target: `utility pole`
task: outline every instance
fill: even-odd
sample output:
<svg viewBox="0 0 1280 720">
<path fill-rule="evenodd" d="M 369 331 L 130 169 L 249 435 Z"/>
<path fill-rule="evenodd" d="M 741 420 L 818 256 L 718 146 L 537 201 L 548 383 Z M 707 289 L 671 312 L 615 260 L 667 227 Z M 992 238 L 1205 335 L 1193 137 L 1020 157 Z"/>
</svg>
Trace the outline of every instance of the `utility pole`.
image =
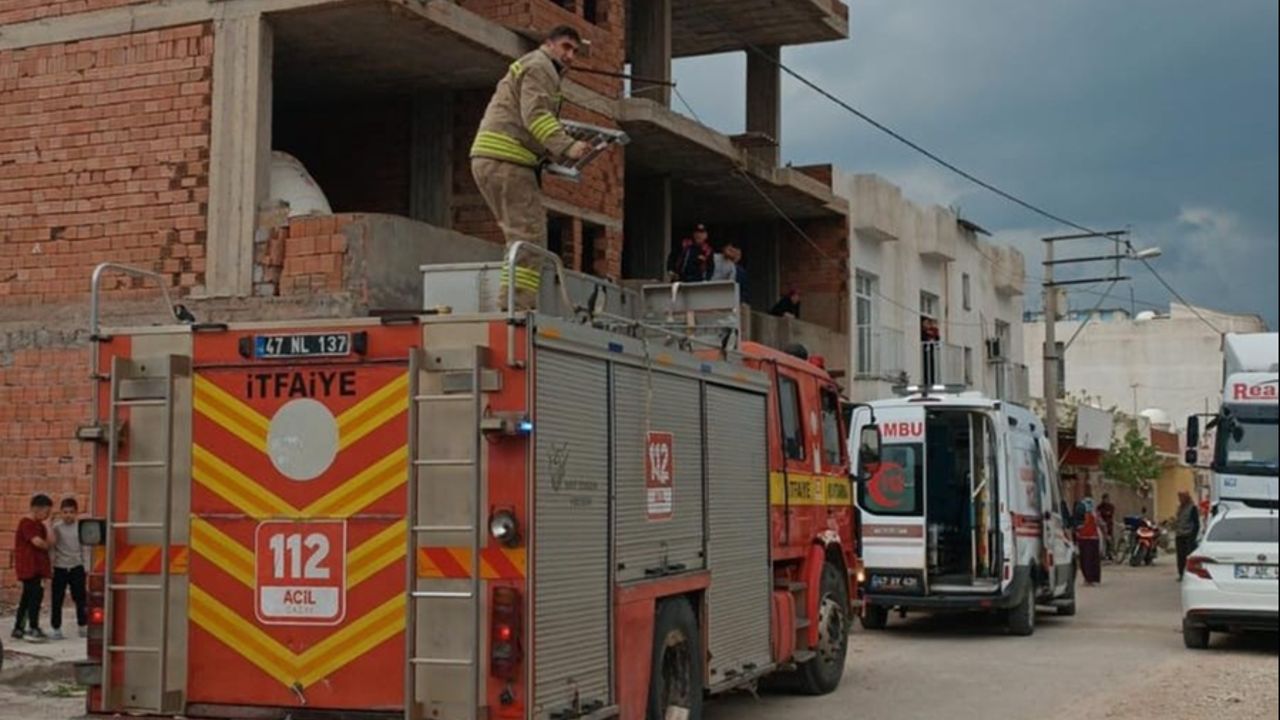
<svg viewBox="0 0 1280 720">
<path fill-rule="evenodd" d="M 1045 249 L 1043 299 L 1045 314 L 1045 339 L 1042 352 L 1043 362 L 1043 390 L 1045 405 L 1045 430 L 1055 454 L 1058 449 L 1058 413 L 1057 402 L 1061 380 L 1058 374 L 1062 354 L 1083 328 L 1083 324 L 1060 351 L 1056 339 L 1056 324 L 1058 317 L 1058 288 L 1063 286 L 1104 282 L 1114 282 L 1131 279 L 1118 274 L 1120 260 L 1135 258 L 1134 251 L 1126 238 L 1128 230 L 1120 230 L 1101 233 L 1087 233 L 1056 236 L 1043 238 Z M 1111 239 L 1117 247 L 1113 254 L 1057 259 L 1054 246 L 1058 242 L 1094 238 Z M 1116 270 L 1110 277 L 1074 279 L 1058 281 L 1054 279 L 1054 268 L 1060 264 L 1087 263 L 1085 262 L 1116 261 Z M 1127 250 L 1121 252 L 1121 243 Z"/>
<path fill-rule="evenodd" d="M 1046 240 L 1045 247 L 1044 298 L 1045 324 L 1043 354 L 1043 393 L 1045 405 L 1045 428 L 1050 445 L 1056 456 L 1058 449 L 1058 430 L 1057 403 L 1059 379 L 1057 375 L 1058 365 L 1056 334 L 1056 324 L 1058 316 L 1057 300 L 1058 292 L 1054 278 L 1055 256 L 1055 241 Z"/>
</svg>

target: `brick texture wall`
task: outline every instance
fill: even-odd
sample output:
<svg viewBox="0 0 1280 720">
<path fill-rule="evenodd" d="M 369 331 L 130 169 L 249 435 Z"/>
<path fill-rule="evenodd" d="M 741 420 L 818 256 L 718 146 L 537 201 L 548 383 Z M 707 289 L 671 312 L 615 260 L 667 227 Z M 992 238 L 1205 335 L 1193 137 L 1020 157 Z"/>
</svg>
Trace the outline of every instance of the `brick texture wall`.
<svg viewBox="0 0 1280 720">
<path fill-rule="evenodd" d="M 779 276 L 781 289 L 796 288 L 801 292 L 801 319 L 818 324 L 839 332 L 847 332 L 848 311 L 848 224 L 842 220 L 801 222 L 801 226 L 817 248 L 789 229 L 782 236 L 783 251 L 779 253 Z"/>
<path fill-rule="evenodd" d="M 212 38 L 209 26 L 197 25 L 0 52 L 0 459 L 0 543 L 0 574 L 0 598 L 12 599 L 11 532 L 36 491 L 60 497 L 87 494 L 88 455 L 74 438 L 75 427 L 88 417 L 88 389 L 83 316 L 90 269 L 100 261 L 115 260 L 162 271 L 173 288 L 191 288 L 203 282 L 208 181 Z M 122 0 L 55 2 L 0 2 L 0 24 L 127 4 Z M 155 289 L 143 282 L 112 277 L 107 289 L 114 299 L 154 296 Z M 34 318 L 44 325 L 38 330 L 28 326 Z"/>
<path fill-rule="evenodd" d="M 75 337 L 56 337 L 59 333 L 41 332 L 26 334 L 6 334 L 5 341 L 15 350 L 0 352 L 0 457 L 5 458 L 0 464 L 0 599 L 13 601 L 16 579 L 13 575 L 12 538 L 18 519 L 28 511 L 31 496 L 38 492 L 50 495 L 56 503 L 65 496 L 77 496 L 82 507 L 86 507 L 89 454 L 74 438 L 75 429 L 88 415 L 87 355 L 83 346 L 67 346 Z M 33 347 L 39 341 L 60 345 L 55 347 Z"/>
<path fill-rule="evenodd" d="M 135 4 L 139 4 L 149 0 L 0 0 L 0 25 L 46 19 L 84 12 L 94 11 Z"/>
<path fill-rule="evenodd" d="M 5 305 L 59 302 L 83 296 L 91 266 L 109 259 L 146 266 L 170 275 L 172 286 L 191 287 L 202 282 L 208 181 L 212 35 L 208 26 L 200 25 L 0 52 L 0 302 Z"/>
</svg>

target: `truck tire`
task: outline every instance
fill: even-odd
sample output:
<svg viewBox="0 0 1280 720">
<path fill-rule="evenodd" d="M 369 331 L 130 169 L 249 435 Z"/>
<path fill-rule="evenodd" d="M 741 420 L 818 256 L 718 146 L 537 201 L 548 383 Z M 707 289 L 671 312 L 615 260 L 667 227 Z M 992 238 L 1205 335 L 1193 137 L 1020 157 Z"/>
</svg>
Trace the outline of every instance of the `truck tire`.
<svg viewBox="0 0 1280 720">
<path fill-rule="evenodd" d="M 660 602 L 656 616 L 648 704 L 646 720 L 666 720 L 669 707 L 686 708 L 688 720 L 702 720 L 704 656 L 701 646 L 701 633 L 694 611 L 686 598 L 671 598 Z"/>
<path fill-rule="evenodd" d="M 1010 633 L 1017 636 L 1029 636 L 1034 633 L 1036 612 L 1035 597 L 1035 591 L 1033 587 L 1028 587 L 1021 600 L 1017 605 L 1007 610 L 1007 626 Z"/>
<path fill-rule="evenodd" d="M 807 695 L 824 695 L 835 691 L 839 686 L 843 675 L 849 640 L 849 599 L 847 575 L 831 562 L 825 562 L 822 571 L 817 622 L 819 634 L 818 644 L 814 649 L 816 656 L 800 667 L 801 687 Z"/>
<path fill-rule="evenodd" d="M 860 619 L 863 627 L 868 630 L 883 630 L 887 627 L 889 615 L 889 608 L 882 606 L 867 604 L 864 608 Z"/>
<path fill-rule="evenodd" d="M 1184 644 L 1187 649 L 1200 650 L 1208 649 L 1210 638 L 1210 630 L 1206 627 L 1194 625 L 1184 619 L 1183 624 L 1183 634 Z"/>
</svg>

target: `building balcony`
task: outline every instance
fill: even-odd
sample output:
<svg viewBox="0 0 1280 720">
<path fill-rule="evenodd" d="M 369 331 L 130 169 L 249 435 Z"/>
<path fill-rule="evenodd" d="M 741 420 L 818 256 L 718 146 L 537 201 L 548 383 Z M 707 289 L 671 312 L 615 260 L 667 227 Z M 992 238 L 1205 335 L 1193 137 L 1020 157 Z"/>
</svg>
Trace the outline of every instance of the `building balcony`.
<svg viewBox="0 0 1280 720">
<path fill-rule="evenodd" d="M 940 262 L 951 262 L 956 259 L 959 234 L 955 214 L 937 205 L 917 210 L 919 214 L 917 227 L 918 251 L 923 259 Z"/>
<path fill-rule="evenodd" d="M 922 375 L 921 382 L 926 385 L 969 386 L 965 374 L 964 347 L 938 341 L 921 343 L 922 363 Z"/>
<path fill-rule="evenodd" d="M 672 56 L 681 57 L 720 53 L 745 49 L 744 41 L 761 47 L 795 45 L 846 39 L 849 34 L 849 7 L 839 0 L 672 0 Z"/>
<path fill-rule="evenodd" d="M 670 177 L 672 182 L 673 217 L 696 217 L 706 223 L 766 221 L 780 221 L 778 210 L 795 219 L 838 219 L 848 216 L 848 202 L 831 191 L 830 186 L 793 168 L 772 166 L 752 158 L 747 149 L 736 144 L 728 137 L 652 100 L 632 97 L 619 101 L 615 115 L 618 123 L 632 139 L 626 150 L 627 174 Z"/>
<path fill-rule="evenodd" d="M 826 368 L 836 377 L 842 377 L 849 374 L 850 365 L 848 336 L 819 325 L 792 318 L 784 318 L 753 311 L 743 315 L 742 338 L 782 350 L 793 344 L 803 345 L 811 357 L 819 356 L 824 359 Z"/>
<path fill-rule="evenodd" d="M 1029 370 L 1026 364 L 1006 362 L 992 363 L 995 376 L 995 397 L 1003 401 L 1024 405 L 1028 403 L 1030 398 L 1029 383 Z"/>
<path fill-rule="evenodd" d="M 850 207 L 851 223 L 858 237 L 879 242 L 897 241 L 902 234 L 903 214 L 903 203 L 902 192 L 899 187 L 876 175 L 861 174 L 853 176 L 848 189 L 851 195 Z"/>
<path fill-rule="evenodd" d="M 1024 295 L 1026 282 L 1025 267 L 1025 258 L 1021 252 L 1009 246 L 999 246 L 997 250 L 997 262 L 995 266 L 995 288 L 998 293 L 1008 296 Z"/>
<path fill-rule="evenodd" d="M 904 333 L 896 329 L 861 326 L 856 330 L 855 365 L 855 378 L 862 380 L 884 380 L 890 382 L 898 382 L 906 372 Z"/>
</svg>

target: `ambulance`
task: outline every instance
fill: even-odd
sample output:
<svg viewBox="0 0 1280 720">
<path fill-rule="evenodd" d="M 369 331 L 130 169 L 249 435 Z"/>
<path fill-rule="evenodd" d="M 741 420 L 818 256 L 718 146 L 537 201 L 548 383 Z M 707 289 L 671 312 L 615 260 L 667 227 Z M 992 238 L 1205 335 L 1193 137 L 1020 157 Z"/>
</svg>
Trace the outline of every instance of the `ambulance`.
<svg viewBox="0 0 1280 720">
<path fill-rule="evenodd" d="M 1054 449 L 1048 443 L 1041 420 L 1026 408 L 969 392 L 951 392 L 940 388 L 909 388 L 905 397 L 876 401 L 854 409 L 851 419 L 851 454 L 857 468 L 862 560 L 866 571 L 861 619 L 868 629 L 884 629 L 892 610 L 972 610 L 1004 613 L 1011 633 L 1028 636 L 1034 631 L 1037 606 L 1052 605 L 1061 616 L 1075 614 L 1074 562 L 1076 553 L 1068 509 L 1060 486 Z M 862 442 L 864 428 L 875 428 L 883 443 L 877 455 L 873 441 Z"/>
</svg>

